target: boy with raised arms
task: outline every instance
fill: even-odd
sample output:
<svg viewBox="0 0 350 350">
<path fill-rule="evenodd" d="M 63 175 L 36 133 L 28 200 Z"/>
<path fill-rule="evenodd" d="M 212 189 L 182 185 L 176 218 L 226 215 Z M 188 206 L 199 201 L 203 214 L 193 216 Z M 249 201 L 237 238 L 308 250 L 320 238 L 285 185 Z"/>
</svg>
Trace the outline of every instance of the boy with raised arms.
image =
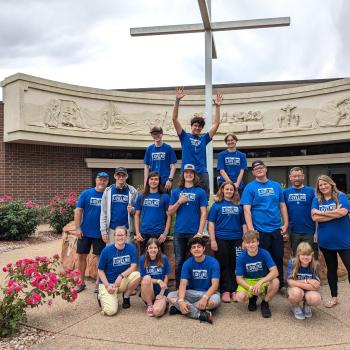
<svg viewBox="0 0 350 350">
<path fill-rule="evenodd" d="M 180 285 L 178 291 L 172 292 L 168 294 L 168 300 L 170 304 L 169 314 L 173 315 L 178 313 L 205 322 L 212 323 L 212 314 L 210 310 L 217 308 L 220 304 L 220 296 L 217 291 L 219 286 L 220 270 L 218 261 L 214 258 L 204 254 L 206 243 L 206 239 L 202 237 L 194 237 L 189 242 L 190 251 L 193 256 L 186 260 L 182 268 Z"/>
<path fill-rule="evenodd" d="M 271 317 L 271 311 L 268 304 L 277 292 L 279 287 L 278 272 L 277 268 L 268 251 L 265 250 L 259 247 L 259 232 L 253 230 L 249 230 L 243 234 L 243 240 L 246 250 L 241 253 L 237 260 L 236 269 L 236 277 L 238 285 L 236 296 L 237 302 L 246 304 L 248 300 L 248 311 L 256 311 L 257 307 L 256 301 L 259 295 L 262 299 L 261 304 L 261 313 L 264 318 L 268 318 Z"/>
</svg>

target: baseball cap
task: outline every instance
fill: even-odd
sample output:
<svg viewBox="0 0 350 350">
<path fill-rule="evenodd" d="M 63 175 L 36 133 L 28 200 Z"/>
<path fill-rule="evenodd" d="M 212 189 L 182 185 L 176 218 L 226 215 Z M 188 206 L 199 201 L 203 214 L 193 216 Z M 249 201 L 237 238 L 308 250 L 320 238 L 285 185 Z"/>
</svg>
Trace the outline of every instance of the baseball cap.
<svg viewBox="0 0 350 350">
<path fill-rule="evenodd" d="M 155 126 L 151 128 L 150 132 L 151 134 L 154 133 L 162 133 L 163 135 L 163 130 L 162 128 L 158 126 Z"/>
<path fill-rule="evenodd" d="M 265 166 L 264 162 L 261 160 L 255 160 L 252 164 L 252 169 L 253 169 L 258 166 L 260 165 Z"/>
<path fill-rule="evenodd" d="M 127 175 L 128 173 L 127 174 L 127 169 L 124 167 L 117 167 L 115 170 L 115 174 L 120 173 Z"/>
<path fill-rule="evenodd" d="M 99 172 L 96 174 L 96 178 L 103 177 L 105 177 L 109 179 L 109 177 L 108 173 L 104 172 Z"/>
<path fill-rule="evenodd" d="M 191 170 L 195 172 L 195 166 L 192 164 L 187 164 L 184 166 L 184 170 Z"/>
</svg>

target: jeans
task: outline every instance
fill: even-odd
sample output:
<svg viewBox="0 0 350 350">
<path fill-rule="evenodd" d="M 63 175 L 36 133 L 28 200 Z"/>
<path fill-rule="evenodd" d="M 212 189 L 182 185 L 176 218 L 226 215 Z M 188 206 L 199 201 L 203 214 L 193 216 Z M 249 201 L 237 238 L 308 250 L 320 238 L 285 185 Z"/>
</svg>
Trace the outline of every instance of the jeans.
<svg viewBox="0 0 350 350">
<path fill-rule="evenodd" d="M 338 250 L 330 250 L 325 248 L 319 247 L 324 257 L 326 263 L 327 269 L 327 278 L 332 297 L 337 297 L 338 293 L 338 284 L 337 286 L 338 278 L 337 272 L 338 264 L 338 253 L 348 273 L 348 278 L 350 283 L 350 249 Z"/>
<path fill-rule="evenodd" d="M 182 266 L 186 258 L 189 251 L 188 248 L 188 244 L 189 240 L 195 235 L 184 235 L 180 234 L 182 235 L 175 235 L 174 238 L 174 242 L 175 264 L 175 268 L 176 288 L 180 287 L 179 286 L 181 277 L 181 272 Z"/>
<path fill-rule="evenodd" d="M 280 229 L 270 232 L 260 232 L 260 247 L 270 252 L 271 256 L 275 263 L 278 270 L 279 276 L 278 276 L 280 284 L 281 289 L 284 285 L 283 261 L 284 249 L 283 238 L 280 232 Z"/>
<path fill-rule="evenodd" d="M 215 258 L 219 261 L 220 267 L 220 293 L 229 292 L 231 293 L 237 290 L 238 285 L 237 285 L 235 272 L 236 266 L 236 259 L 239 255 L 241 251 L 242 240 L 223 240 L 216 237 L 216 241 L 218 246 L 218 250 L 215 254 Z"/>
<path fill-rule="evenodd" d="M 302 234 L 291 232 L 290 233 L 290 239 L 293 255 L 295 258 L 298 245 L 302 242 L 306 242 L 310 244 L 314 251 L 314 256 L 317 261 L 318 259 L 318 244 L 313 241 L 313 237 L 314 237 L 313 233 L 308 233 Z"/>
<path fill-rule="evenodd" d="M 207 199 L 209 199 L 210 193 L 209 178 L 209 174 L 207 173 L 201 173 L 196 175 L 200 178 L 200 184 L 199 186 L 203 189 L 204 189 L 207 195 Z"/>
<path fill-rule="evenodd" d="M 196 304 L 202 297 L 206 292 L 204 291 L 189 290 L 191 289 L 187 290 L 186 289 L 185 298 L 184 296 L 185 301 L 187 304 L 189 309 L 189 313 L 185 316 L 189 316 L 190 318 L 197 319 L 199 318 L 200 311 L 203 311 L 197 308 Z M 219 293 L 215 293 L 207 300 L 214 304 L 215 305 L 209 309 L 214 309 L 218 307 L 219 306 L 221 301 Z M 180 307 L 178 303 L 178 293 L 179 292 L 175 291 L 174 292 L 170 292 L 168 295 L 168 300 L 172 298 L 176 298 L 176 302 L 172 303 L 170 303 L 170 306 L 175 306 L 180 311 Z"/>
</svg>

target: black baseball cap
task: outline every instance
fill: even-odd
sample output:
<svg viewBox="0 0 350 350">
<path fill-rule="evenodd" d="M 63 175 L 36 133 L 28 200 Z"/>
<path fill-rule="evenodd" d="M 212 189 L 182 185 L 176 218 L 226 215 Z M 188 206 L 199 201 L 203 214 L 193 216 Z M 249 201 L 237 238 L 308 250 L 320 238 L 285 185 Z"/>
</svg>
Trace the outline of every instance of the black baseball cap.
<svg viewBox="0 0 350 350">
<path fill-rule="evenodd" d="M 265 166 L 264 162 L 261 160 L 255 160 L 252 164 L 252 169 L 253 169 L 258 166 L 260 165 Z"/>
<path fill-rule="evenodd" d="M 121 173 L 127 175 L 128 173 L 126 168 L 124 167 L 117 167 L 115 170 L 115 174 Z"/>
</svg>

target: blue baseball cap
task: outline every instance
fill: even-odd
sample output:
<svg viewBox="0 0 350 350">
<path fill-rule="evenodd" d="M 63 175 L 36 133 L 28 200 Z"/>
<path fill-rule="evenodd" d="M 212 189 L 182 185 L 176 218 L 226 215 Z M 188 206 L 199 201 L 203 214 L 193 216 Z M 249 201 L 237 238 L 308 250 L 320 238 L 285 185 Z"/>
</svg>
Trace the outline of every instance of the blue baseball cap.
<svg viewBox="0 0 350 350">
<path fill-rule="evenodd" d="M 98 174 L 97 172 L 96 178 L 103 177 L 105 177 L 109 179 L 109 177 L 108 173 L 104 172 L 99 172 Z"/>
</svg>

